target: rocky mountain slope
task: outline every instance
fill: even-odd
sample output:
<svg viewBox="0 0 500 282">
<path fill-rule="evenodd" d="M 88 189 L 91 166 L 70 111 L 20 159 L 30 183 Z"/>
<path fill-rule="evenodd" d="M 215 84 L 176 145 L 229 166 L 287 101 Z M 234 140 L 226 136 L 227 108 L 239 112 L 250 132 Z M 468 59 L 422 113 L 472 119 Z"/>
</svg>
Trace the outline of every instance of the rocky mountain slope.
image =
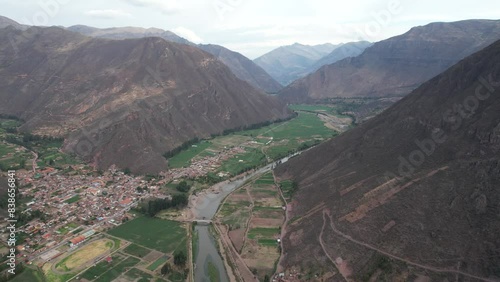
<svg viewBox="0 0 500 282">
<path fill-rule="evenodd" d="M 119 39 L 144 38 L 147 37 L 159 37 L 168 41 L 195 46 L 203 50 L 212 54 L 228 66 L 237 77 L 249 83 L 253 86 L 267 93 L 276 93 L 283 87 L 261 68 L 247 58 L 240 54 L 218 45 L 197 45 L 179 36 L 172 32 L 156 28 L 151 28 L 147 29 L 135 27 L 125 27 L 101 29 L 82 25 L 75 25 L 66 29 L 89 36 L 100 38 Z"/>
<path fill-rule="evenodd" d="M 383 113 L 358 127 L 293 159 L 277 168 L 276 173 L 280 179 L 291 178 L 298 182 L 298 188 L 288 209 L 289 222 L 283 237 L 284 257 L 280 265 L 282 269 L 303 269 L 302 273 L 322 274 L 329 271 L 332 276 L 328 281 L 500 281 L 500 275 L 500 145 L 500 40 L 492 45 L 460 62 L 424 84 Z"/>
<path fill-rule="evenodd" d="M 376 43 L 361 55 L 353 58 L 348 58 L 328 66 L 324 66 L 316 72 L 296 81 L 281 91 L 280 96 L 287 101 L 295 102 L 333 97 L 381 97 L 406 95 L 424 82 L 443 71 L 465 57 L 487 46 L 500 38 L 500 21 L 488 20 L 469 20 L 460 22 L 444 23 L 433 23 L 425 26 L 413 28 L 405 34 Z"/>
<path fill-rule="evenodd" d="M 199 44 L 198 47 L 203 50 L 213 55 L 229 67 L 234 74 L 239 78 L 249 83 L 253 86 L 267 93 L 276 93 L 284 87 L 275 80 L 264 70 L 252 61 L 239 53 L 230 50 L 219 45 L 210 44 L 206 45 Z"/>
<path fill-rule="evenodd" d="M 304 74 L 304 71 L 311 67 L 314 63 L 330 53 L 339 46 L 330 44 L 326 44 L 311 46 L 297 43 L 292 45 L 280 47 L 269 52 L 254 60 L 255 63 L 261 67 L 276 80 L 283 85 L 287 85 Z"/>
<path fill-rule="evenodd" d="M 23 30 L 28 28 L 27 26 L 20 24 L 17 22 L 9 18 L 2 16 L 0 16 L 0 28 L 4 28 L 8 26 L 12 26 L 17 29 Z"/>
<path fill-rule="evenodd" d="M 230 129 L 288 117 L 290 113 L 283 104 L 258 91 L 247 83 L 239 79 L 223 64 L 213 56 L 195 47 L 170 42 L 157 38 L 115 40 L 91 38 L 56 27 L 46 28 L 33 27 L 24 32 L 8 27 L 0 31 L 0 113 L 18 116 L 26 121 L 21 129 L 39 134 L 61 136 L 66 138 L 64 150 L 78 155 L 102 169 L 114 163 L 123 168 L 127 167 L 136 172 L 157 172 L 166 168 L 166 161 L 161 155 L 195 137 L 206 137 Z M 15 49 L 8 39 L 13 38 Z"/>
</svg>

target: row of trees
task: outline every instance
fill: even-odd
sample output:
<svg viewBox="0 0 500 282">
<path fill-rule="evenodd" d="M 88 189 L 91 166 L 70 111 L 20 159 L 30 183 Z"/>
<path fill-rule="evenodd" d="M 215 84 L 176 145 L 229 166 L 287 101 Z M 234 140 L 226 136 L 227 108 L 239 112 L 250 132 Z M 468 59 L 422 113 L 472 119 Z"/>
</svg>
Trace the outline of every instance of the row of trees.
<svg viewBox="0 0 500 282">
<path fill-rule="evenodd" d="M 177 194 L 173 195 L 172 199 L 148 199 L 141 203 L 139 210 L 144 214 L 148 216 L 153 217 L 158 213 L 163 210 L 171 208 L 182 208 L 188 205 L 188 195 L 183 193 L 184 194 Z"/>
<path fill-rule="evenodd" d="M 187 261 L 187 257 L 185 253 L 181 251 L 174 254 L 174 265 L 179 268 L 184 269 L 186 266 Z M 167 262 L 162 266 L 161 270 L 160 270 L 162 275 L 166 275 L 172 273 L 173 269 L 172 265 L 168 262 Z"/>
</svg>

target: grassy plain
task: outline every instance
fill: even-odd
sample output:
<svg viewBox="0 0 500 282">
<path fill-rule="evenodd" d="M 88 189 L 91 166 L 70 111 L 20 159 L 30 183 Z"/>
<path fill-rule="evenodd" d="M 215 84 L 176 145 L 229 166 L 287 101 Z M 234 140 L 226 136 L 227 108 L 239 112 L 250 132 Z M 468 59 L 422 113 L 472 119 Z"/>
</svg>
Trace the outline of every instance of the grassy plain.
<svg viewBox="0 0 500 282">
<path fill-rule="evenodd" d="M 148 248 L 157 250 L 164 253 L 171 253 L 177 250 L 181 250 L 185 252 L 187 248 L 186 244 L 187 236 L 187 232 L 183 223 L 173 221 L 144 217 L 142 216 L 125 223 L 107 232 L 110 234 Z"/>
</svg>

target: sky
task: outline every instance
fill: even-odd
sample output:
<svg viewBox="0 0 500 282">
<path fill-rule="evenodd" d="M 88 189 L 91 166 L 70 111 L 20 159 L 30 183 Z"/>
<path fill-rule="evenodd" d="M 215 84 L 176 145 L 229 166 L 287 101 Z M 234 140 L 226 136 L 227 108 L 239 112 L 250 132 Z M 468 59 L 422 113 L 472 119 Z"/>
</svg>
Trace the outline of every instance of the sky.
<svg viewBox="0 0 500 282">
<path fill-rule="evenodd" d="M 298 43 L 311 45 L 327 43 L 335 44 L 363 40 L 375 42 L 406 32 L 412 27 L 439 21 L 447 22 L 468 19 L 500 19 L 500 0 L 478 0 L 474 1 L 452 0 L 360 0 L 356 1 L 316 0 L 109 0 L 0 0 L 1 14 L 23 24 L 49 26 L 56 25 L 65 27 L 80 24 L 102 28 L 127 26 L 154 27 L 169 30 L 195 43 L 219 44 L 253 59 L 280 46 Z"/>
</svg>

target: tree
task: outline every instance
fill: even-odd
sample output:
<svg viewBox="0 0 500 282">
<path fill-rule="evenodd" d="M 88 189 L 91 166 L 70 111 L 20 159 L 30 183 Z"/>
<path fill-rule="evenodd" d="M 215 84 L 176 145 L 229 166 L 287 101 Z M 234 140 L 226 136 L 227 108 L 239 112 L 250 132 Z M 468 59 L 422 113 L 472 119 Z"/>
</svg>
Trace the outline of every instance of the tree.
<svg viewBox="0 0 500 282">
<path fill-rule="evenodd" d="M 170 263 L 166 262 L 162 267 L 161 270 L 161 274 L 164 275 L 168 274 L 172 272 L 172 265 L 171 267 Z"/>
<path fill-rule="evenodd" d="M 176 207 L 177 208 L 186 206 L 188 203 L 188 196 L 185 194 L 177 194 L 173 195 L 171 203 L 172 207 Z"/>
<path fill-rule="evenodd" d="M 174 263 L 177 267 L 178 266 L 184 267 L 187 261 L 187 258 L 183 251 L 174 254 Z"/>
<path fill-rule="evenodd" d="M 182 181 L 177 185 L 176 189 L 181 192 L 184 192 L 185 193 L 189 191 L 191 187 L 188 185 L 186 181 Z"/>
</svg>

